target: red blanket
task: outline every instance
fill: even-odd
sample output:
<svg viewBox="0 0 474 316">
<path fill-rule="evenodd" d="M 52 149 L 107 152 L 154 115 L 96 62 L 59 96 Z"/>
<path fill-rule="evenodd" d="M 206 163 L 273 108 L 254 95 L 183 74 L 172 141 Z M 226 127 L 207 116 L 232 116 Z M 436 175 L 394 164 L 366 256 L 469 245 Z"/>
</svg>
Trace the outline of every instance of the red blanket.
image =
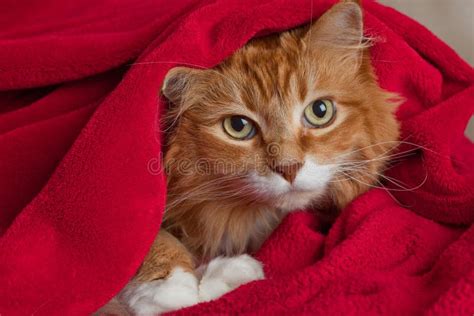
<svg viewBox="0 0 474 316">
<path fill-rule="evenodd" d="M 188 0 L 86 0 L 76 1 L 32 0 L 26 1 L 2 0 L 0 15 L 0 315 L 83 315 L 92 313 L 117 293 L 135 272 L 159 228 L 165 197 L 164 179 L 158 171 L 161 136 L 156 121 L 166 102 L 158 98 L 160 85 L 167 70 L 180 63 L 209 67 L 218 63 L 252 37 L 297 26 L 321 15 L 335 1 L 331 0 Z M 288 217 L 259 252 L 268 278 L 242 287 L 219 300 L 186 309 L 181 313 L 356 314 L 474 314 L 474 145 L 463 136 L 464 129 L 474 110 L 474 71 L 457 54 L 420 25 L 397 12 L 371 1 L 363 1 L 367 34 L 378 38 L 372 57 L 381 85 L 404 96 L 406 100 L 397 113 L 403 128 L 403 139 L 418 147 L 402 146 L 401 151 L 414 153 L 408 157 L 400 154 L 397 164 L 387 173 L 396 184 L 386 184 L 390 189 L 374 189 L 357 199 L 345 210 L 327 234 L 323 234 L 318 219 L 310 213 L 296 213 Z"/>
</svg>

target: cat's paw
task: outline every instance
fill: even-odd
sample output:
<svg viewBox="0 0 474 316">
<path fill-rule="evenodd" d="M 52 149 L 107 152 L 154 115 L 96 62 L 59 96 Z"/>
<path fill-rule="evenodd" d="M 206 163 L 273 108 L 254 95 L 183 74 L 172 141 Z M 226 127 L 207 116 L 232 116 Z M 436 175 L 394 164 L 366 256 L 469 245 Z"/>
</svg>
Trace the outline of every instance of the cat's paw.
<svg viewBox="0 0 474 316">
<path fill-rule="evenodd" d="M 199 296 L 201 301 L 209 301 L 217 298 L 225 294 L 246 283 L 256 280 L 264 279 L 264 274 L 262 266 L 260 262 L 248 255 L 241 255 L 236 257 L 218 257 L 210 261 L 204 273 L 199 286 Z"/>
<path fill-rule="evenodd" d="M 130 284 L 119 294 L 119 300 L 126 304 L 128 308 L 133 314 L 142 316 L 155 315 L 193 305 L 199 303 L 198 290 L 198 281 L 194 274 L 185 271 L 181 267 L 176 267 L 166 279 L 162 279 L 138 284 Z"/>
</svg>

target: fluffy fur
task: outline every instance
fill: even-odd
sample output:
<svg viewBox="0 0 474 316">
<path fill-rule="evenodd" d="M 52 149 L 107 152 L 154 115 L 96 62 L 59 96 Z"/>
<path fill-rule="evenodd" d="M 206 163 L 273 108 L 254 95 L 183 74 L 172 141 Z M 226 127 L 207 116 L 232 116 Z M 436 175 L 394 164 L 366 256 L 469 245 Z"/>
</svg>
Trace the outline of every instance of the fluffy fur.
<svg viewBox="0 0 474 316">
<path fill-rule="evenodd" d="M 198 269 L 203 271 L 202 279 L 198 280 L 195 274 L 184 269 L 178 265 L 171 269 L 166 278 L 159 278 L 146 282 L 136 279 L 128 284 L 119 294 L 118 299 L 125 304 L 129 312 L 135 315 L 144 316 L 158 315 L 170 311 L 215 299 L 248 282 L 265 278 L 261 263 L 246 254 L 230 258 L 220 257 L 215 258 L 205 265 Z M 116 309 L 120 308 L 119 302 L 114 302 L 97 315 L 110 314 L 124 314 Z"/>
<path fill-rule="evenodd" d="M 171 271 L 166 279 L 160 279 L 149 282 L 132 282 L 123 290 L 119 296 L 120 300 L 126 302 L 128 308 L 134 315 L 147 316 L 157 315 L 168 311 L 177 309 L 196 304 L 199 302 L 198 289 L 198 281 L 193 273 L 187 272 L 180 267 L 176 267 Z"/>
<path fill-rule="evenodd" d="M 170 130 L 165 161 L 168 174 L 168 204 L 163 227 L 179 238 L 192 253 L 203 259 L 222 255 L 233 255 L 256 250 L 288 211 L 304 208 L 333 212 L 340 209 L 377 182 L 398 137 L 398 126 L 393 114 L 397 102 L 393 96 L 379 87 L 370 63 L 368 44 L 362 33 L 362 15 L 358 4 L 343 2 L 335 6 L 312 25 L 262 38 L 254 39 L 214 69 L 174 68 L 167 76 L 162 92 L 173 103 L 169 113 L 167 126 Z M 337 109 L 336 118 L 329 126 L 322 128 L 309 128 L 302 123 L 303 109 L 313 101 L 322 98 L 333 100 Z M 257 127 L 257 135 L 249 140 L 239 141 L 227 136 L 222 127 L 222 120 L 231 115 L 242 115 L 251 119 Z M 282 177 L 273 166 L 284 166 L 289 161 L 296 167 L 291 183 Z"/>
<path fill-rule="evenodd" d="M 207 265 L 199 286 L 199 297 L 201 301 L 209 301 L 217 298 L 231 291 L 241 285 L 255 280 L 264 279 L 264 274 L 262 264 L 250 256 L 245 254 L 235 257 L 218 257 L 214 259 Z"/>
<path fill-rule="evenodd" d="M 334 215 L 356 197 L 378 182 L 400 133 L 394 112 L 397 103 L 395 96 L 380 88 L 371 66 L 367 40 L 362 34 L 362 13 L 357 3 L 341 2 L 309 26 L 253 40 L 214 69 L 173 68 L 167 75 L 162 90 L 171 103 L 166 124 L 169 135 L 165 158 L 168 186 L 168 200 L 163 226 L 150 252 L 133 282 L 125 290 L 125 300 L 132 310 L 149 310 L 157 300 L 156 312 L 167 310 L 166 302 L 154 294 L 173 290 L 176 270 L 194 272 L 195 263 L 211 261 L 204 272 L 199 289 L 193 288 L 193 299 L 197 294 L 200 300 L 214 299 L 244 283 L 264 277 L 261 265 L 246 254 L 233 258 L 218 258 L 256 251 L 285 215 L 292 210 L 309 208 Z M 332 101 L 336 109 L 332 120 L 320 128 L 308 125 L 303 117 L 307 106 L 321 99 Z M 224 131 L 225 119 L 235 115 L 244 117 L 255 126 L 254 137 L 238 141 Z M 185 306 L 191 302 L 186 298 L 172 302 L 174 307 Z M 136 302 L 143 297 L 143 304 Z"/>
</svg>

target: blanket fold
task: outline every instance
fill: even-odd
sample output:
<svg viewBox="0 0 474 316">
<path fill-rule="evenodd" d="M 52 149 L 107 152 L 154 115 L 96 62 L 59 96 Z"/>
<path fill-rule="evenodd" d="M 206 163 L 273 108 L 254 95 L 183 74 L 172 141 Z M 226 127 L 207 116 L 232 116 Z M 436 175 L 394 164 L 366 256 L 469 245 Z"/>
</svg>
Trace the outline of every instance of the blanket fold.
<svg viewBox="0 0 474 316">
<path fill-rule="evenodd" d="M 91 314 L 112 298 L 135 273 L 159 229 L 166 196 L 165 180 L 159 166 L 162 136 L 158 120 L 167 107 L 159 92 L 164 75 L 173 66 L 213 67 L 252 38 L 295 27 L 318 18 L 336 0 L 188 0 L 184 1 L 146 0 L 18 1 L 6 0 L 0 14 L 0 315 L 78 315 Z M 451 49 L 418 23 L 391 9 L 368 0 L 362 1 L 366 35 L 373 37 L 372 61 L 382 87 L 401 95 L 405 101 L 396 114 L 402 125 L 402 140 L 382 187 L 374 188 L 350 204 L 327 233 L 322 233 L 322 224 L 312 211 L 291 213 L 256 255 L 264 263 L 267 279 L 246 285 L 218 300 L 181 310 L 175 314 L 393 314 L 472 315 L 474 309 L 474 145 L 463 135 L 466 124 L 474 112 L 474 70 Z"/>
</svg>

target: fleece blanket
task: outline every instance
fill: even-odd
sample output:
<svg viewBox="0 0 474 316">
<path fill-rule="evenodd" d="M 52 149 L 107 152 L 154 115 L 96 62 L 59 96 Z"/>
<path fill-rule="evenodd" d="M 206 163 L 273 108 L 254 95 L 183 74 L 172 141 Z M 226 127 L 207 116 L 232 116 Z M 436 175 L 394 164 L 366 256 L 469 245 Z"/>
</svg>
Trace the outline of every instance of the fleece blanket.
<svg viewBox="0 0 474 316">
<path fill-rule="evenodd" d="M 159 89 L 166 71 L 178 64 L 212 68 L 251 38 L 294 27 L 316 19 L 336 1 L 330 0 L 140 0 L 92 0 L 70 1 L 42 0 L 2 0 L 0 14 L 0 315 L 89 315 L 108 301 L 124 286 L 138 268 L 159 228 L 164 207 L 166 190 L 160 164 L 162 137 L 158 124 L 159 117 L 166 109 L 166 102 L 159 97 Z M 327 233 L 312 211 L 294 213 L 286 218 L 256 256 L 264 263 L 267 279 L 246 285 L 216 301 L 184 309 L 176 314 L 388 314 L 469 315 L 474 314 L 474 145 L 462 134 L 474 108 L 474 70 L 452 50 L 422 26 L 397 12 L 372 1 L 363 1 L 366 34 L 377 39 L 372 51 L 373 63 L 382 86 L 403 96 L 406 100 L 396 113 L 402 125 L 403 146 L 387 174 L 390 179 L 383 188 L 374 188 L 348 206 Z"/>
</svg>

